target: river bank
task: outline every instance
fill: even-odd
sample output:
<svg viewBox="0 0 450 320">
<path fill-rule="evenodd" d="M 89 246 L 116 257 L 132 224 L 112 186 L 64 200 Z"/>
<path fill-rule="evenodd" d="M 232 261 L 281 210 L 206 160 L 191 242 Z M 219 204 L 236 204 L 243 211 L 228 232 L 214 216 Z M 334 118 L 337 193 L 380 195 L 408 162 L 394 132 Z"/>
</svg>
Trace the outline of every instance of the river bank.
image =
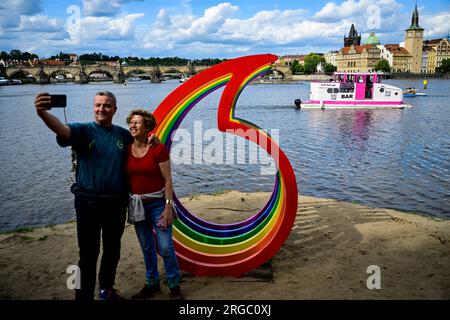
<svg viewBox="0 0 450 320">
<path fill-rule="evenodd" d="M 445 299 L 450 299 L 450 221 L 387 209 L 381 209 L 335 200 L 300 196 L 296 222 L 288 239 L 277 254 L 265 265 L 241 278 L 223 277 L 194 277 L 184 273 L 182 288 L 187 299 Z M 0 299 L 73 299 L 73 292 L 66 287 L 67 274 L 66 269 L 69 265 L 77 263 L 76 224 L 72 222 L 45 228 L 38 228 L 24 232 L 13 232 L 0 235 Z M 201 195 L 182 199 L 186 207 L 200 216 L 211 221 L 224 223 L 241 220 L 260 209 L 269 197 L 269 193 L 244 193 L 233 191 L 214 195 Z M 144 280 L 144 267 L 140 249 L 132 226 L 127 224 L 122 241 L 122 256 L 117 273 L 116 286 L 125 297 L 129 297 L 141 288 Z M 370 290 L 366 288 L 367 268 L 371 265 L 378 265 L 381 271 L 381 290 Z M 153 299 L 167 299 L 167 288 L 163 285 L 163 292 Z M 162 261 L 158 264 L 163 275 Z"/>
</svg>

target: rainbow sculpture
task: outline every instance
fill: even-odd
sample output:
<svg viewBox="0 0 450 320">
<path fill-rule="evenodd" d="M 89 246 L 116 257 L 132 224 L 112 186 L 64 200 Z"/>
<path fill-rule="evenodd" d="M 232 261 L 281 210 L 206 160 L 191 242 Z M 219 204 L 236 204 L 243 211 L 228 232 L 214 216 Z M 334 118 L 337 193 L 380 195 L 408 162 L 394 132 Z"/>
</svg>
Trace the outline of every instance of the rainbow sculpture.
<svg viewBox="0 0 450 320">
<path fill-rule="evenodd" d="M 234 109 L 239 96 L 246 85 L 255 78 L 269 71 L 273 62 L 277 60 L 277 56 L 268 54 L 243 57 L 226 61 L 201 72 L 174 90 L 157 108 L 154 112 L 158 125 L 155 131 L 161 142 L 170 150 L 172 133 L 176 130 L 187 114 L 201 99 L 216 89 L 225 86 L 218 108 L 218 127 L 220 131 L 237 130 L 237 134 L 259 145 L 271 155 L 276 155 L 277 172 L 273 191 L 269 200 L 259 212 L 244 221 L 230 224 L 218 224 L 205 221 L 188 211 L 174 194 L 174 200 L 178 214 L 173 226 L 174 243 L 180 267 L 184 270 L 200 276 L 239 276 L 256 268 L 275 255 L 290 233 L 296 216 L 298 196 L 295 175 L 287 157 L 279 147 L 271 140 L 270 136 L 254 124 L 234 116 Z M 248 129 L 255 129 L 256 135 L 240 135 Z"/>
</svg>

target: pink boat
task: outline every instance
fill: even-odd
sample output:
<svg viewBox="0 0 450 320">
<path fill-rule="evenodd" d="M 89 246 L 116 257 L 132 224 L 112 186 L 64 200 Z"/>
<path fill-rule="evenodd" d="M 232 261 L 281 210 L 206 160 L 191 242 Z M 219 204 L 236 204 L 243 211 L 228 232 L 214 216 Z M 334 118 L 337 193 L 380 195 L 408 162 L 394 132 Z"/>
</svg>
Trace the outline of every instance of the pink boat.
<svg viewBox="0 0 450 320">
<path fill-rule="evenodd" d="M 298 108 L 307 109 L 358 109 L 362 108 L 366 109 L 385 108 L 408 108 L 412 106 L 403 103 L 403 89 L 394 86 L 381 83 L 382 74 L 378 73 L 365 73 L 335 72 L 333 78 L 328 82 L 311 82 L 310 93 L 310 100 L 303 102 L 299 99 L 295 99 L 295 104 Z"/>
</svg>

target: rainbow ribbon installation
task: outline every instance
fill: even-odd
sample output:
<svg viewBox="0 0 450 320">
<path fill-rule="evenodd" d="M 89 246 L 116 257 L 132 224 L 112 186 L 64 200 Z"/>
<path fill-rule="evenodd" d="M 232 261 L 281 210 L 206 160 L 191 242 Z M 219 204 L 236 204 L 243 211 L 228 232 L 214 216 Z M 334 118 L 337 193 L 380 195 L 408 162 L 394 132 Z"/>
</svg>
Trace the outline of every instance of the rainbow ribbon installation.
<svg viewBox="0 0 450 320">
<path fill-rule="evenodd" d="M 219 131 L 236 130 L 236 134 L 264 148 L 275 160 L 277 167 L 276 179 L 271 197 L 261 210 L 244 221 L 230 224 L 218 224 L 205 221 L 188 211 L 174 194 L 174 202 L 177 209 L 178 216 L 173 225 L 173 234 L 176 253 L 181 268 L 197 276 L 239 276 L 256 268 L 274 256 L 288 237 L 295 220 L 298 201 L 296 178 L 290 162 L 284 153 L 267 133 L 252 123 L 234 116 L 235 105 L 241 92 L 250 81 L 268 72 L 272 63 L 277 60 L 277 55 L 263 54 L 237 58 L 223 62 L 201 72 L 181 85 L 165 98 L 153 113 L 157 121 L 158 125 L 154 132 L 170 151 L 173 134 L 190 110 L 204 97 L 215 90 L 225 86 L 218 107 L 218 127 Z M 248 135 L 242 134 L 249 129 L 255 130 L 256 134 Z"/>
</svg>

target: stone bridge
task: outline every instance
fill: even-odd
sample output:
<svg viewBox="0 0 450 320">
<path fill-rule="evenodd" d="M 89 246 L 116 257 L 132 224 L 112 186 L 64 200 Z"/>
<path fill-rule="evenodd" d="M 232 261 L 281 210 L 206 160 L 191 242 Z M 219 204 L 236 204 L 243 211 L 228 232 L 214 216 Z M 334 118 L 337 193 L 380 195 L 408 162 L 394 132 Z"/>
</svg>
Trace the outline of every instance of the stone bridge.
<svg viewBox="0 0 450 320">
<path fill-rule="evenodd" d="M 190 64 L 182 66 L 125 66 L 100 63 L 89 65 L 61 66 L 54 66 L 44 65 L 32 67 L 27 67 L 15 66 L 5 67 L 0 70 L 0 75 L 10 79 L 19 73 L 26 75 L 31 75 L 35 78 L 37 83 L 42 84 L 49 84 L 51 78 L 58 74 L 71 74 L 76 83 L 88 83 L 90 75 L 94 73 L 103 73 L 109 75 L 115 83 L 123 83 L 127 77 L 131 76 L 138 73 L 144 73 L 150 75 L 153 82 L 160 82 L 163 74 L 179 74 L 184 77 L 193 75 L 210 67 L 208 66 L 194 66 Z M 284 80 L 288 80 L 292 79 L 292 74 L 289 67 L 279 64 L 274 64 L 272 69 L 278 72 Z"/>
</svg>

